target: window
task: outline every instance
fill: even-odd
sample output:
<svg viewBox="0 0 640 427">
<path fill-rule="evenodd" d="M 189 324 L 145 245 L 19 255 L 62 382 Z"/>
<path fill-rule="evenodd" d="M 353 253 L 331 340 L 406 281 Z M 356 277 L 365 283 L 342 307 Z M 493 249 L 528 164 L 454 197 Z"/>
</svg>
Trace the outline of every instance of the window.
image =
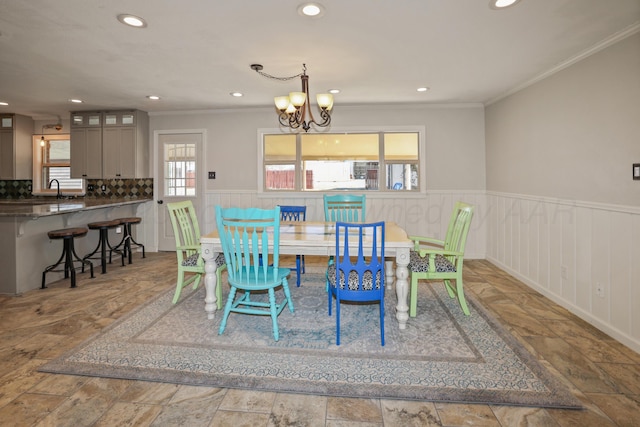
<svg viewBox="0 0 640 427">
<path fill-rule="evenodd" d="M 70 136 L 67 134 L 45 135 L 44 145 L 40 136 L 33 136 L 33 170 L 32 193 L 36 195 L 56 195 L 58 191 L 58 184 L 61 192 L 65 195 L 80 195 L 84 194 L 84 179 L 72 179 L 70 176 Z"/>
<path fill-rule="evenodd" d="M 164 143 L 164 152 L 164 196 L 196 196 L 196 160 L 195 155 L 196 149 L 196 145 L 192 143 Z"/>
<path fill-rule="evenodd" d="M 319 134 L 263 134 L 261 151 L 263 163 L 263 191 L 331 191 L 344 190 L 395 191 L 420 191 L 420 131 L 403 131 L 401 132 L 376 132 Z"/>
</svg>

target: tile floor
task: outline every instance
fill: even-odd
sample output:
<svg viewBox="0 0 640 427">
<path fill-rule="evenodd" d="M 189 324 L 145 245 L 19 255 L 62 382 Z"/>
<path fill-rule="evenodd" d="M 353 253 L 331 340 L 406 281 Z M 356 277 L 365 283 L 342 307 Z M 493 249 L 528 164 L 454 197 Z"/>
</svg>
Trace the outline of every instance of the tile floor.
<svg viewBox="0 0 640 427">
<path fill-rule="evenodd" d="M 159 292 L 172 287 L 175 282 L 175 256 L 171 253 L 148 253 L 146 259 L 135 258 L 132 265 L 113 267 L 104 276 L 97 272 L 95 280 L 80 274 L 77 289 L 69 289 L 68 281 L 62 280 L 43 290 L 32 291 L 18 297 L 0 296 L 0 426 L 234 426 L 310 426 L 353 427 L 386 426 L 640 426 L 640 355 L 587 324 L 486 261 L 467 261 L 465 269 L 466 290 L 474 295 L 584 403 L 585 410 L 562 410 L 522 407 L 347 398 L 248 391 L 136 381 L 47 374 L 37 372 L 38 366 L 72 348 Z M 307 257 L 307 262 L 322 264 L 326 260 Z"/>
</svg>

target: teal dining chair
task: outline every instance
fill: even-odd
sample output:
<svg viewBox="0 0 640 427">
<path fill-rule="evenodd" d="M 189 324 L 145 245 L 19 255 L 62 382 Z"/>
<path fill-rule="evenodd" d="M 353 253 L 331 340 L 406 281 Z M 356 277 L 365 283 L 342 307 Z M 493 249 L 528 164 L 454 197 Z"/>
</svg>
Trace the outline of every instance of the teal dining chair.
<svg viewBox="0 0 640 427">
<path fill-rule="evenodd" d="M 385 222 L 380 222 L 368 224 L 356 224 L 337 222 L 336 229 L 335 262 L 327 268 L 328 302 L 328 311 L 330 316 L 332 311 L 333 299 L 336 299 L 336 345 L 340 345 L 340 319 L 341 301 L 368 302 L 378 302 L 380 307 L 380 323 L 381 345 L 385 346 L 384 331 L 385 259 Z M 363 245 L 366 237 L 368 245 Z"/>
<path fill-rule="evenodd" d="M 183 288 L 193 282 L 193 289 L 197 288 L 205 273 L 205 267 L 201 253 L 199 240 L 201 235 L 195 210 L 191 200 L 166 204 L 169 214 L 175 238 L 178 272 L 176 288 L 172 302 L 176 304 L 179 299 Z M 218 309 L 222 309 L 221 273 L 226 267 L 224 256 L 221 252 L 214 261 L 216 270 L 216 296 Z"/>
<path fill-rule="evenodd" d="M 323 196 L 324 202 L 325 221 L 330 222 L 342 221 L 345 222 L 361 222 L 365 221 L 366 205 L 366 196 L 364 195 L 343 194 L 335 195 L 325 195 Z"/>
<path fill-rule="evenodd" d="M 228 318 L 231 312 L 245 314 L 271 316 L 273 333 L 275 341 L 279 341 L 278 316 L 287 305 L 293 314 L 294 310 L 287 279 L 291 269 L 279 267 L 280 207 L 271 210 L 255 208 L 222 208 L 216 205 L 216 223 L 227 266 L 228 278 L 230 289 L 219 330 L 219 334 L 223 333 L 226 327 Z M 268 301 L 252 300 L 252 293 L 262 293 L 268 291 Z M 285 296 L 279 304 L 276 300 L 275 289 L 281 287 Z M 236 298 L 237 291 L 240 291 L 244 294 Z"/>
<path fill-rule="evenodd" d="M 280 209 L 280 217 L 281 221 L 306 221 L 306 206 L 284 205 L 279 205 Z M 305 274 L 305 262 L 304 255 L 296 255 L 296 268 L 290 268 L 291 271 L 295 270 L 297 275 L 296 282 L 296 286 L 299 287 L 301 282 L 301 274 Z"/>
</svg>

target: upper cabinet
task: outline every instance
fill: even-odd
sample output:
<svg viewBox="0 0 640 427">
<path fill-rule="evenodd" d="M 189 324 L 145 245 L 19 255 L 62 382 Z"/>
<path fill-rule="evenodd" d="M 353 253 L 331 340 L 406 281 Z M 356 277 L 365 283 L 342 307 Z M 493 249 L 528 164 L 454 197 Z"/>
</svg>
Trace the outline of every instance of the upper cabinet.
<svg viewBox="0 0 640 427">
<path fill-rule="evenodd" d="M 148 139 L 148 113 L 137 110 L 125 111 L 87 112 L 77 112 L 71 114 L 71 168 L 73 177 L 115 179 L 148 177 L 149 170 Z"/>
<path fill-rule="evenodd" d="M 148 113 L 137 110 L 135 111 L 128 111 L 108 112 L 104 114 L 103 137 L 103 178 L 141 178 L 149 176 L 148 136 Z"/>
<path fill-rule="evenodd" d="M 98 179 L 102 178 L 102 113 L 98 112 L 80 112 L 71 114 L 70 149 L 70 172 L 72 178 L 89 178 Z"/>
<path fill-rule="evenodd" d="M 21 180 L 27 180 L 32 179 L 32 137 L 34 126 L 33 120 L 29 117 L 16 114 L 0 114 L 0 179 Z"/>
</svg>

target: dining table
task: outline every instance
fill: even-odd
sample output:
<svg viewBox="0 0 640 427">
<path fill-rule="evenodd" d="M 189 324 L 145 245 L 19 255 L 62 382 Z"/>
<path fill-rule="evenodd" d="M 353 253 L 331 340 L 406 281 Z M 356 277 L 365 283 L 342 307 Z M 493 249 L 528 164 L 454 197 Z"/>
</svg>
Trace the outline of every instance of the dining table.
<svg viewBox="0 0 640 427">
<path fill-rule="evenodd" d="M 385 264 L 385 282 L 388 290 L 392 290 L 394 281 L 397 300 L 396 313 L 399 329 L 406 329 L 408 318 L 408 292 L 409 288 L 408 277 L 408 265 L 410 257 L 409 253 L 413 246 L 413 241 L 409 239 L 405 230 L 394 222 L 385 221 L 385 256 L 387 260 Z M 336 222 L 328 222 L 298 221 L 289 222 L 282 221 L 280 225 L 279 251 L 281 255 L 307 255 L 334 256 L 336 247 Z M 214 319 L 217 306 L 216 292 L 217 280 L 215 272 L 217 267 L 215 259 L 222 250 L 220 238 L 217 230 L 200 237 L 201 255 L 205 263 L 205 309 L 208 319 Z M 366 248 L 368 242 L 365 236 L 363 244 Z M 392 268 L 395 259 L 396 268 Z"/>
</svg>

